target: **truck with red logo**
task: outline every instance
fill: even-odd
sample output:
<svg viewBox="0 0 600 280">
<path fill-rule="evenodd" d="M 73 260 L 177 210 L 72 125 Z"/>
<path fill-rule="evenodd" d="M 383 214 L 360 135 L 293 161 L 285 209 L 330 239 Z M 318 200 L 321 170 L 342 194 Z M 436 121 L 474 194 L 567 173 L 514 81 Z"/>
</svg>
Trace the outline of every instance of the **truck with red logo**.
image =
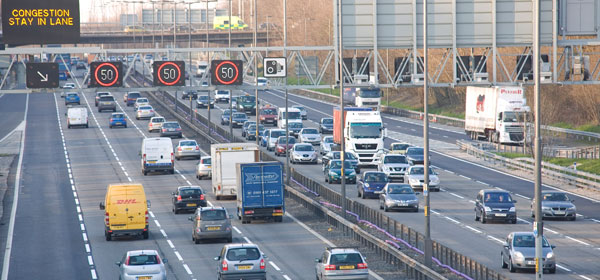
<svg viewBox="0 0 600 280">
<path fill-rule="evenodd" d="M 491 87 L 478 87 L 468 86 L 466 92 L 465 131 L 470 138 L 474 140 L 484 139 L 493 142 L 505 144 L 522 144 L 526 138 L 527 124 L 530 118 L 530 107 L 526 105 L 526 99 L 524 89 L 520 87 L 497 86 Z"/>
</svg>

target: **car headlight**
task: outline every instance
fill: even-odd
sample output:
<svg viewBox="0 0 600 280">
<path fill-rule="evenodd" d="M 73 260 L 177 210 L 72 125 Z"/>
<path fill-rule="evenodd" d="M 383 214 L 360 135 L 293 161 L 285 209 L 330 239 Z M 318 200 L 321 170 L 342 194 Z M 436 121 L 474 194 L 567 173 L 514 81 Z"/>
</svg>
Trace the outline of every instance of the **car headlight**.
<svg viewBox="0 0 600 280">
<path fill-rule="evenodd" d="M 351 176 L 356 176 L 356 172 L 354 171 L 353 171 L 348 175 Z"/>
<path fill-rule="evenodd" d="M 339 176 L 336 174 L 338 173 L 336 173 L 333 171 L 329 171 L 329 175 L 333 177 Z"/>
<path fill-rule="evenodd" d="M 514 253 L 515 258 L 515 262 L 516 261 L 520 262 L 524 260 L 524 257 L 522 253 L 517 251 L 517 252 Z"/>
<path fill-rule="evenodd" d="M 510 212 L 515 212 L 516 210 L 516 209 L 514 206 L 510 208 L 509 211 Z"/>
<path fill-rule="evenodd" d="M 547 253 L 546 258 L 547 259 L 549 259 L 554 258 L 554 254 L 553 251 L 551 251 Z"/>
<path fill-rule="evenodd" d="M 418 184 L 421 182 L 417 179 L 409 179 L 409 183 L 412 184 Z"/>
<path fill-rule="evenodd" d="M 543 206 L 540 208 L 543 210 L 551 210 L 551 207 Z"/>
<path fill-rule="evenodd" d="M 576 210 L 576 206 L 573 205 L 573 206 L 568 207 L 569 210 Z"/>
<path fill-rule="evenodd" d="M 431 180 L 431 184 L 435 184 L 436 185 L 440 183 L 438 182 L 440 182 L 438 177 L 433 177 Z"/>
<path fill-rule="evenodd" d="M 388 167 L 387 170 L 390 172 L 394 171 L 392 167 Z"/>
<path fill-rule="evenodd" d="M 365 182 L 364 187 L 368 188 L 369 187 L 369 183 L 366 183 Z"/>
<path fill-rule="evenodd" d="M 485 206 L 484 209 L 486 212 L 491 212 L 492 211 L 490 207 Z"/>
</svg>

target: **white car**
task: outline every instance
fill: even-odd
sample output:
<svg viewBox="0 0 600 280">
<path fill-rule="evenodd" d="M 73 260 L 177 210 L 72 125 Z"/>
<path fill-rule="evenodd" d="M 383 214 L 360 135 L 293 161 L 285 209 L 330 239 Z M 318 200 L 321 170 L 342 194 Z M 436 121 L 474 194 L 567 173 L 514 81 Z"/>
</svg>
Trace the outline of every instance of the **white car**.
<svg viewBox="0 0 600 280">
<path fill-rule="evenodd" d="M 293 164 L 305 162 L 309 163 L 318 164 L 318 157 L 317 153 L 312 144 L 301 143 L 297 143 L 292 147 L 292 151 L 290 155 L 290 160 Z"/>
<path fill-rule="evenodd" d="M 64 89 L 75 89 L 76 87 L 77 86 L 73 83 L 66 83 L 61 87 Z M 61 92 L 61 98 L 64 98 L 66 94 L 65 92 Z"/>
<path fill-rule="evenodd" d="M 333 136 L 326 136 L 324 137 L 323 137 L 320 143 L 320 151 L 321 155 L 324 155 L 332 151 L 331 150 L 332 145 L 335 145 L 334 141 Z"/>
<path fill-rule="evenodd" d="M 149 101 L 148 99 L 144 97 L 139 97 L 141 98 L 137 98 L 134 104 L 134 111 L 137 111 L 139 107 L 145 105 L 149 105 Z"/>
<path fill-rule="evenodd" d="M 381 157 L 378 163 L 378 170 L 385 173 L 390 181 L 397 181 L 404 182 L 404 176 L 406 171 L 409 167 L 408 161 L 404 155 L 396 154 L 385 154 L 381 156 Z"/>
<path fill-rule="evenodd" d="M 153 107 L 149 105 L 141 105 L 136 112 L 136 118 L 137 120 L 144 119 L 149 119 L 155 116 L 155 113 Z"/>
<path fill-rule="evenodd" d="M 169 261 L 165 258 L 161 258 L 156 250 L 138 250 L 134 251 L 127 251 L 121 260 L 115 264 L 119 267 L 119 279 L 126 280 L 149 279 L 160 279 L 162 280 L 167 279 L 166 276 L 165 264 Z"/>
<path fill-rule="evenodd" d="M 166 121 L 164 117 L 152 117 L 149 122 L 148 125 L 148 132 L 160 131 L 161 127 L 162 129 L 162 124 Z"/>
<path fill-rule="evenodd" d="M 257 80 L 257 86 L 266 86 L 268 85 L 268 81 L 267 78 L 262 77 L 258 77 Z"/>
<path fill-rule="evenodd" d="M 229 102 L 231 95 L 231 91 L 229 90 L 216 90 L 215 92 L 215 96 L 214 98 L 216 102 L 218 102 L 229 103 Z"/>
<path fill-rule="evenodd" d="M 409 184 L 413 189 L 422 189 L 424 181 L 424 173 L 425 169 L 423 165 L 414 165 L 409 167 L 404 177 L 404 182 Z M 436 171 L 435 173 L 431 167 L 429 169 L 429 191 L 440 191 L 439 185 L 440 181 L 438 177 Z"/>
<path fill-rule="evenodd" d="M 196 178 L 200 180 L 204 178 L 212 178 L 211 157 L 209 156 L 204 156 L 199 160 L 197 165 L 196 168 Z"/>
<path fill-rule="evenodd" d="M 281 129 L 271 129 L 270 131 L 269 129 L 269 134 L 267 136 L 267 150 L 271 151 L 275 150 L 277 139 L 281 136 L 285 136 L 285 130 Z"/>
<path fill-rule="evenodd" d="M 299 138 L 301 143 L 308 143 L 312 145 L 319 145 L 321 140 L 321 136 L 316 128 L 303 128 L 299 133 Z"/>
</svg>

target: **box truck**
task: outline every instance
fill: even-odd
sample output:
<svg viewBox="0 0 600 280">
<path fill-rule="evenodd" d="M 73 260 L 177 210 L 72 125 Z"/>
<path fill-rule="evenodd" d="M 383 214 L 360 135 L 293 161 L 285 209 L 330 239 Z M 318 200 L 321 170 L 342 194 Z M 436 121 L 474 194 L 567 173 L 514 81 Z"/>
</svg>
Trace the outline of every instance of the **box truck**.
<svg viewBox="0 0 600 280">
<path fill-rule="evenodd" d="M 494 87 L 467 87 L 466 96 L 465 129 L 468 136 L 473 140 L 486 139 L 492 142 L 511 144 L 523 144 L 525 137 L 525 133 L 530 113 L 530 107 L 526 105 L 526 99 L 523 87 L 505 87 L 496 86 Z"/>
<path fill-rule="evenodd" d="M 259 147 L 253 143 L 228 143 L 224 144 L 215 144 L 211 145 L 212 173 L 212 188 L 217 200 L 219 200 L 224 196 L 236 196 L 237 192 L 237 187 L 238 173 L 235 167 L 237 163 L 250 163 L 259 161 Z"/>
<path fill-rule="evenodd" d="M 341 135 L 341 111 L 339 107 L 333 108 L 334 124 L 334 132 L 333 130 L 334 142 L 340 145 L 343 136 L 345 140 L 345 151 L 351 153 L 359 160 L 358 165 L 363 166 L 376 165 L 381 155 L 384 154 L 384 139 L 387 133 L 385 128 L 379 111 L 374 111 L 370 108 L 366 108 L 348 107 L 344 108 L 344 114 L 343 135 Z"/>
<path fill-rule="evenodd" d="M 254 163 L 237 163 L 236 170 L 239 176 L 237 178 L 237 214 L 242 223 L 250 223 L 253 219 L 272 220 L 276 222 L 281 222 L 285 211 L 284 202 L 283 169 L 281 162 L 258 162 Z"/>
</svg>

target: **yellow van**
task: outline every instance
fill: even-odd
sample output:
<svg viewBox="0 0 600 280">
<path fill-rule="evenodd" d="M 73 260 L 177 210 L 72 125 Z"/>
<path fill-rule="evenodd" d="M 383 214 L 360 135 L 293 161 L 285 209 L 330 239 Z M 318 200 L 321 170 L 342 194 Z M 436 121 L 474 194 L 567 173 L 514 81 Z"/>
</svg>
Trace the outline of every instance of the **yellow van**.
<svg viewBox="0 0 600 280">
<path fill-rule="evenodd" d="M 113 236 L 126 236 L 141 235 L 144 239 L 148 239 L 148 233 L 149 229 L 148 222 L 148 209 L 150 202 L 146 198 L 143 186 L 140 184 L 109 184 L 104 202 L 100 203 L 100 209 L 105 211 L 105 236 L 107 241 L 111 241 Z"/>
<path fill-rule="evenodd" d="M 228 30 L 230 27 L 229 20 L 229 16 L 215 16 L 214 19 L 213 24 L 213 28 L 216 30 Z M 249 27 L 248 26 L 248 25 L 243 22 L 242 19 L 236 16 L 231 16 L 231 20 L 233 24 L 231 26 L 232 29 L 238 29 L 243 30 Z"/>
</svg>

